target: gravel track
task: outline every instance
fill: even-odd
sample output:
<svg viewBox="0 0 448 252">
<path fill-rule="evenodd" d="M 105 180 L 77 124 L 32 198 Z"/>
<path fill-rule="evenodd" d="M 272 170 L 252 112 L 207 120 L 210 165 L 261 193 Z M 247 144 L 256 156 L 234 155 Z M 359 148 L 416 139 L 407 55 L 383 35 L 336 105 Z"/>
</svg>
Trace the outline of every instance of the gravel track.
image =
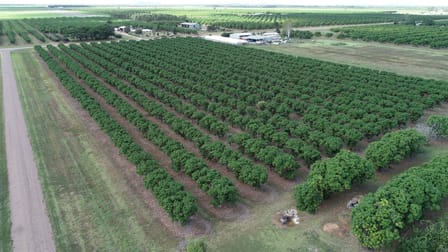
<svg viewBox="0 0 448 252">
<path fill-rule="evenodd" d="M 15 76 L 9 52 L 15 49 L 1 49 L 3 86 L 6 151 L 8 174 L 11 216 L 11 220 L 12 224 L 11 233 L 14 251 L 40 251 L 51 252 L 56 251 L 50 223 L 45 204 L 31 145 L 18 92 Z"/>
</svg>

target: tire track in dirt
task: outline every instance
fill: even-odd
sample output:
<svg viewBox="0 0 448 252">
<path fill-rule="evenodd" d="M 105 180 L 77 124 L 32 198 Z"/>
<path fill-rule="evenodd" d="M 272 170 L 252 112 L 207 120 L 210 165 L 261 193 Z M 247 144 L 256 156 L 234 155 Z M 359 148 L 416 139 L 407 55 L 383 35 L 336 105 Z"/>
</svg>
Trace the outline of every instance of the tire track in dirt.
<svg viewBox="0 0 448 252">
<path fill-rule="evenodd" d="M 45 204 L 31 145 L 28 135 L 27 129 L 21 104 L 19 97 L 15 75 L 12 64 L 10 54 L 11 49 L 1 50 L 4 103 L 5 135 L 10 200 L 11 218 L 12 227 L 11 230 L 11 237 L 13 241 L 13 251 L 42 251 L 49 252 L 56 251 L 52 231 Z"/>
</svg>

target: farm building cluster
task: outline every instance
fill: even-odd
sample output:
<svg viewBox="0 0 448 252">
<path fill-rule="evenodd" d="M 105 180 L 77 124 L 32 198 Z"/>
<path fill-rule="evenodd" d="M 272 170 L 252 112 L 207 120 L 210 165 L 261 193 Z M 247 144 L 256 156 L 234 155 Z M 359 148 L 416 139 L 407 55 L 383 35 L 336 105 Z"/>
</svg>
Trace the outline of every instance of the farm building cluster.
<svg viewBox="0 0 448 252">
<path fill-rule="evenodd" d="M 188 29 L 194 29 L 198 30 L 201 29 L 202 26 L 201 25 L 197 23 L 188 22 L 184 22 L 180 24 L 179 23 L 179 27 L 185 28 Z"/>
<path fill-rule="evenodd" d="M 251 33 L 233 33 L 228 36 L 230 37 L 224 37 L 216 35 L 205 36 L 204 39 L 212 41 L 230 44 L 236 45 L 253 44 L 278 44 L 282 43 L 281 36 L 276 32 L 267 32 L 260 35 L 254 35 Z"/>
<path fill-rule="evenodd" d="M 121 26 L 114 28 L 114 31 L 119 32 L 124 32 L 129 33 L 127 32 L 138 33 L 147 34 L 151 34 L 153 31 L 150 29 L 143 28 L 143 29 L 138 28 L 134 28 L 131 24 L 130 26 Z"/>
</svg>

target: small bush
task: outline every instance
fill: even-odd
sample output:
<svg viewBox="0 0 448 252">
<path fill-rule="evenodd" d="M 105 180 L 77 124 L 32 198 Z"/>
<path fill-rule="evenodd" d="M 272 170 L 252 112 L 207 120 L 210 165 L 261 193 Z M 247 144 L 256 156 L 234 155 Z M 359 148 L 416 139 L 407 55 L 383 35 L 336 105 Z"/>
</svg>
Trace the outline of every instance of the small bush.
<svg viewBox="0 0 448 252">
<path fill-rule="evenodd" d="M 443 219 L 431 224 L 423 229 L 416 229 L 410 238 L 408 237 L 401 240 L 399 245 L 397 251 L 401 252 L 434 251 L 446 251 L 448 248 L 448 216 L 444 221 Z"/>
<path fill-rule="evenodd" d="M 329 197 L 332 193 L 345 191 L 350 189 L 352 185 L 362 183 L 367 180 L 374 177 L 374 167 L 371 162 L 364 159 L 358 155 L 349 151 L 343 150 L 336 155 L 335 157 L 316 162 L 312 166 L 306 182 L 297 186 L 294 191 L 294 196 L 296 200 L 296 205 L 298 209 L 312 213 L 314 213 L 318 208 L 323 200 Z"/>
<path fill-rule="evenodd" d="M 427 118 L 426 124 L 431 127 L 433 132 L 438 136 L 444 137 L 448 137 L 448 116 L 431 115 L 428 119 Z"/>
<path fill-rule="evenodd" d="M 204 241 L 202 240 L 193 240 L 188 243 L 187 248 L 186 247 L 187 252 L 205 252 L 206 250 L 206 245 Z"/>
<path fill-rule="evenodd" d="M 377 169 L 386 168 L 391 164 L 396 163 L 411 155 L 419 150 L 426 140 L 425 136 L 413 129 L 409 129 L 405 130 L 401 130 L 393 132 L 386 134 L 378 141 L 370 143 L 366 149 L 365 154 L 366 159 L 370 160 L 377 168 Z"/>
</svg>

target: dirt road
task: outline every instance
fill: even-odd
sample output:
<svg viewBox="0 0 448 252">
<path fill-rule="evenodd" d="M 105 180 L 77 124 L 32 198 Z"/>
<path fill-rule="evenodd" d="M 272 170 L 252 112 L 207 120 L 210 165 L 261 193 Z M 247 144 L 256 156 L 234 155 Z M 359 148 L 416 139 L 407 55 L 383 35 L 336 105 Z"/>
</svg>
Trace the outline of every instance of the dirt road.
<svg viewBox="0 0 448 252">
<path fill-rule="evenodd" d="M 7 162 L 12 226 L 11 233 L 14 251 L 41 251 L 50 252 L 55 251 L 55 246 L 43 196 L 38 176 L 37 168 L 34 160 L 32 148 L 28 136 L 27 130 L 16 84 L 16 81 L 10 55 L 10 51 L 15 49 L 1 49 L 4 105 L 5 133 Z"/>
</svg>

